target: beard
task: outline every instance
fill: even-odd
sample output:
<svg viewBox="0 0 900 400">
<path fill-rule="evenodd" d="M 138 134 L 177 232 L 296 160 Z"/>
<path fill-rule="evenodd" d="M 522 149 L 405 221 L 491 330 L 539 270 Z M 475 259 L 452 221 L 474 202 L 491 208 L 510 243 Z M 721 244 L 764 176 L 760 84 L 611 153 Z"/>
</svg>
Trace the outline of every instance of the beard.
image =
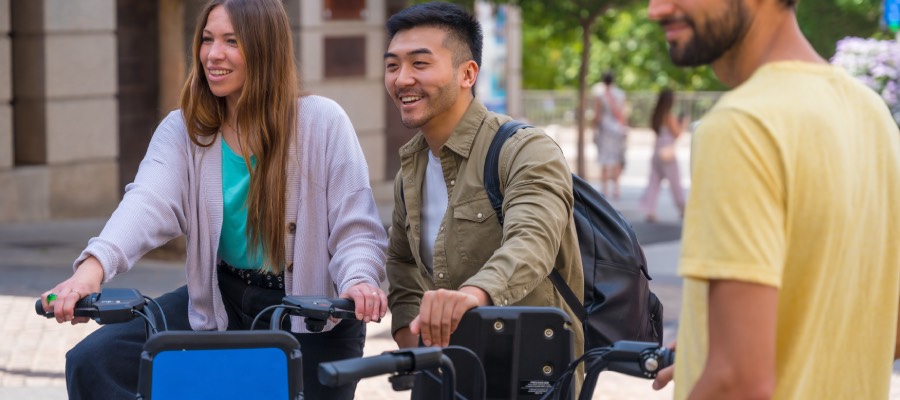
<svg viewBox="0 0 900 400">
<path fill-rule="evenodd" d="M 749 25 L 746 9 L 741 0 L 730 0 L 731 7 L 727 7 L 720 15 L 710 17 L 700 25 L 691 17 L 686 15 L 680 18 L 679 22 L 687 23 L 692 29 L 693 35 L 688 42 L 680 46 L 674 42 L 669 42 L 669 52 L 671 60 L 675 65 L 685 67 L 693 67 L 710 64 L 722 57 L 725 53 L 736 45 L 743 37 Z M 667 21 L 662 21 L 663 25 Z"/>
<path fill-rule="evenodd" d="M 444 113 L 452 107 L 458 94 L 453 91 L 453 85 L 456 83 L 452 81 L 446 85 L 438 88 L 434 93 L 424 97 L 421 101 L 427 100 L 428 102 L 422 114 L 418 116 L 410 115 L 401 115 L 401 122 L 407 129 L 418 129 L 425 125 L 437 115 Z"/>
</svg>

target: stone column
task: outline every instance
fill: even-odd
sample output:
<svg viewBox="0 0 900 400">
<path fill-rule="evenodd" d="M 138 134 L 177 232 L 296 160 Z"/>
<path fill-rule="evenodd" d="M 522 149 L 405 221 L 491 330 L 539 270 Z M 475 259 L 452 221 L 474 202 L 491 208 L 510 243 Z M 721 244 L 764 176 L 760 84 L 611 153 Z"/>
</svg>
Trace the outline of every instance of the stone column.
<svg viewBox="0 0 900 400">
<path fill-rule="evenodd" d="M 343 107 L 352 121 L 369 166 L 370 180 L 375 184 L 383 183 L 389 178 L 385 176 L 385 149 L 386 143 L 384 109 L 385 103 L 383 80 L 383 57 L 385 42 L 384 26 L 385 18 L 385 0 L 368 0 L 359 18 L 351 19 L 327 19 L 324 1 L 307 1 L 291 0 L 285 2 L 292 26 L 296 26 L 297 32 L 294 46 L 298 64 L 300 82 L 306 92 L 331 98 Z M 352 62 L 362 64 L 361 73 L 352 76 L 330 77 L 326 67 L 326 43 L 328 39 L 357 38 L 364 38 L 364 48 Z"/>
<path fill-rule="evenodd" d="M 9 0 L 0 0 L 0 171 L 10 169 L 13 164 L 13 155 L 12 150 L 13 146 L 12 131 L 12 111 L 10 103 L 12 99 L 11 78 L 12 71 L 11 60 L 11 42 L 9 38 L 10 24 L 10 7 Z"/>
<path fill-rule="evenodd" d="M 160 0 L 158 18 L 160 50 L 159 106 L 162 118 L 171 110 L 180 108 L 180 94 L 186 75 L 187 66 L 190 62 L 188 55 L 184 50 L 185 36 L 184 27 L 185 13 L 184 0 Z"/>
<path fill-rule="evenodd" d="M 520 7 L 513 5 L 506 5 L 507 19 L 506 31 L 507 37 L 506 79 L 507 87 L 507 111 L 510 116 L 520 120 L 525 117 L 524 113 L 522 97 L 522 48 L 521 27 L 522 21 Z"/>
<path fill-rule="evenodd" d="M 12 112 L 11 103 L 12 98 L 11 79 L 12 72 L 11 59 L 11 42 L 9 38 L 10 24 L 10 5 L 9 0 L 0 0 L 0 187 L 7 187 L 12 185 L 11 170 L 13 163 Z M 0 190 L 0 222 L 4 215 L 11 215 L 15 213 L 15 199 L 3 190 Z"/>
<path fill-rule="evenodd" d="M 119 199 L 116 160 L 118 149 L 117 135 L 116 5 L 115 0 L 11 0 L 12 30 L 12 68 L 15 78 L 13 120 L 14 154 L 13 187 L 7 188 L 15 192 L 17 215 L 12 218 L 17 220 L 108 215 Z"/>
</svg>

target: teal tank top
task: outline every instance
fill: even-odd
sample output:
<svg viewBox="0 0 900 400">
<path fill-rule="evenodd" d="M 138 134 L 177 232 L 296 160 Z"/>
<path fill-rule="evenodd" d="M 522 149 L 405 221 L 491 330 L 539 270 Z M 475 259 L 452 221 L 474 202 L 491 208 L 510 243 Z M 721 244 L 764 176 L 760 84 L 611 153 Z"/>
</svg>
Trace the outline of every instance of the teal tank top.
<svg viewBox="0 0 900 400">
<path fill-rule="evenodd" d="M 250 254 L 247 232 L 247 221 L 248 211 L 246 203 L 250 180 L 250 172 L 247 168 L 243 157 L 233 152 L 224 140 L 220 138 L 222 146 L 222 182 L 223 204 L 223 224 L 218 249 L 219 258 L 235 268 L 248 269 L 260 269 L 263 263 L 261 254 Z M 255 156 L 251 156 L 251 165 L 255 165 Z"/>
</svg>

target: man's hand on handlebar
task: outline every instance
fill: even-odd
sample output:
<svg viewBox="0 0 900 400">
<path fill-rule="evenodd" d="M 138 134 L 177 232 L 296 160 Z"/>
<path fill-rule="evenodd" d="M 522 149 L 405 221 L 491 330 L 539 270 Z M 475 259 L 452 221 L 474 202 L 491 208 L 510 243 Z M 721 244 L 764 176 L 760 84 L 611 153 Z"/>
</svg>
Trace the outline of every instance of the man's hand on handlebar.
<svg viewBox="0 0 900 400">
<path fill-rule="evenodd" d="M 366 283 L 361 283 L 351 287 L 345 292 L 340 295 L 341 298 L 348 298 L 354 300 L 356 318 L 367 323 L 372 321 L 379 322 L 385 316 L 387 309 L 387 299 L 385 293 L 379 288 Z"/>
<path fill-rule="evenodd" d="M 490 297 L 484 290 L 473 286 L 465 286 L 456 291 L 441 289 L 434 291 L 428 291 L 424 293 L 420 307 L 419 315 L 411 322 L 409 327 L 411 332 L 416 335 L 421 335 L 422 341 L 426 346 L 436 346 L 445 347 L 449 346 L 450 334 L 455 331 L 464 313 L 477 306 L 490 304 Z"/>
<path fill-rule="evenodd" d="M 86 317 L 74 317 L 74 311 L 76 302 L 89 294 L 100 291 L 100 286 L 103 280 L 104 272 L 98 260 L 91 256 L 82 263 L 71 277 L 41 295 L 41 301 L 45 310 L 53 312 L 58 323 L 70 322 L 74 324 L 91 321 Z M 48 298 L 51 294 L 55 295 L 55 299 L 48 302 Z"/>
<path fill-rule="evenodd" d="M 652 384 L 652 388 L 655 390 L 660 390 L 664 388 L 673 378 L 675 366 L 674 364 L 659 371 L 656 376 Z M 675 351 L 676 346 L 676 342 L 674 341 L 665 347 Z"/>
</svg>

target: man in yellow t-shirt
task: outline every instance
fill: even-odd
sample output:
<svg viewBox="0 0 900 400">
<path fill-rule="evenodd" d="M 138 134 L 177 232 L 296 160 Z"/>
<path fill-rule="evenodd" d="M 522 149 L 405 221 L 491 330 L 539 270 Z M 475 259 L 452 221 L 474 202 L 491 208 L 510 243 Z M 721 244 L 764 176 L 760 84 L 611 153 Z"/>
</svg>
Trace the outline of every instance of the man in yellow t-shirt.
<svg viewBox="0 0 900 400">
<path fill-rule="evenodd" d="M 721 81 L 734 88 L 701 121 L 693 141 L 691 194 L 687 205 L 680 270 L 684 283 L 675 371 L 676 399 L 778 398 L 783 399 L 885 399 L 889 394 L 892 363 L 897 356 L 900 291 L 900 143 L 900 132 L 881 98 L 839 68 L 828 65 L 812 48 L 797 26 L 794 0 L 650 0 L 649 15 L 663 26 L 674 63 L 687 66 L 710 64 Z M 672 369 L 661 372 L 653 387 L 661 388 L 672 376 Z"/>
</svg>

